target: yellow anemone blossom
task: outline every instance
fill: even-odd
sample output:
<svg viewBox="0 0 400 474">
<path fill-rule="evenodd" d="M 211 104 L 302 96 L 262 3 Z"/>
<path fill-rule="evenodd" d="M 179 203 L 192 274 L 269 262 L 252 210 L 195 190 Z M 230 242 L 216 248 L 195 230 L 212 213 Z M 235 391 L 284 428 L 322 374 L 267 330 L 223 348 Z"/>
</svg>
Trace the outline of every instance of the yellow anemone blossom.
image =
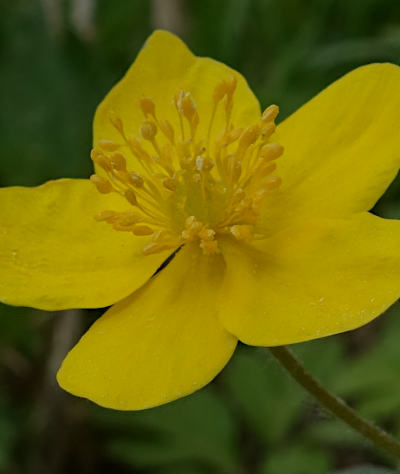
<svg viewBox="0 0 400 474">
<path fill-rule="evenodd" d="M 159 30 L 150 37 L 124 78 L 113 88 L 95 112 L 93 160 L 96 172 L 89 180 L 56 180 L 35 188 L 10 187 L 0 190 L 0 301 L 50 310 L 112 306 L 89 330 L 67 356 L 58 374 L 59 384 L 69 392 L 92 400 L 103 406 L 125 410 L 147 408 L 179 398 L 209 383 L 230 359 L 238 340 L 250 345 L 270 346 L 294 343 L 346 331 L 367 323 L 395 302 L 400 293 L 400 221 L 381 219 L 368 212 L 397 174 L 400 164 L 400 68 L 390 64 L 374 64 L 359 68 L 341 78 L 276 127 L 277 106 L 271 105 L 262 114 L 257 101 L 241 74 L 212 59 L 195 57 L 177 37 Z"/>
</svg>

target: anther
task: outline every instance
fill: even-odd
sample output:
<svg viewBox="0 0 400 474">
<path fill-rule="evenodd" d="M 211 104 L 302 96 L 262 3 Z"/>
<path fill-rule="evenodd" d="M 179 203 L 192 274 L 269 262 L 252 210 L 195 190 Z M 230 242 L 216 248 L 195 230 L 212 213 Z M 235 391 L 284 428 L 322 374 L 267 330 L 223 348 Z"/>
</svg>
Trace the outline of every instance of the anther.
<svg viewBox="0 0 400 474">
<path fill-rule="evenodd" d="M 131 226 L 138 223 L 141 219 L 138 215 L 133 212 L 124 212 L 126 213 L 121 213 L 117 218 L 118 224 L 122 225 L 123 226 Z"/>
<path fill-rule="evenodd" d="M 276 189 L 280 186 L 282 181 L 280 177 L 276 176 L 271 176 L 265 181 L 265 185 L 269 191 L 275 190 Z"/>
<path fill-rule="evenodd" d="M 150 155 L 146 152 L 137 138 L 133 136 L 132 136 L 128 138 L 128 143 L 133 153 L 139 158 L 147 162 L 151 161 L 151 159 Z"/>
<path fill-rule="evenodd" d="M 282 155 L 284 150 L 283 146 L 277 143 L 266 143 L 261 149 L 259 154 L 262 159 L 267 161 L 276 159 Z"/>
<path fill-rule="evenodd" d="M 110 166 L 109 159 L 100 151 L 94 148 L 91 152 L 91 158 L 93 162 L 102 168 L 107 171 L 110 171 L 111 167 Z"/>
<path fill-rule="evenodd" d="M 177 187 L 177 184 L 175 179 L 166 177 L 168 178 L 166 178 L 163 179 L 162 183 L 165 188 L 171 191 L 175 191 Z"/>
<path fill-rule="evenodd" d="M 239 146 L 245 146 L 246 148 L 252 144 L 256 141 L 260 133 L 260 128 L 258 124 L 251 126 L 244 130 L 244 131 L 240 137 L 239 142 Z"/>
<path fill-rule="evenodd" d="M 277 167 L 277 165 L 276 164 L 272 162 L 263 167 L 261 167 L 259 172 L 258 175 L 261 178 L 266 176 L 272 173 Z"/>
<path fill-rule="evenodd" d="M 95 174 L 94 174 L 90 176 L 90 180 L 94 183 L 97 189 L 100 193 L 105 194 L 109 193 L 113 191 L 113 188 L 110 182 L 106 179 Z"/>
<path fill-rule="evenodd" d="M 172 143 L 174 143 L 174 130 L 171 124 L 166 120 L 162 120 L 160 121 L 159 122 L 159 126 L 161 130 L 164 134 L 170 141 Z"/>
<path fill-rule="evenodd" d="M 129 171 L 128 173 L 128 177 L 129 181 L 134 187 L 138 188 L 142 188 L 144 183 L 142 176 L 135 172 Z"/>
<path fill-rule="evenodd" d="M 190 121 L 192 121 L 192 119 L 197 112 L 197 108 L 190 94 L 191 93 L 185 93 L 181 100 L 181 109 L 184 116 Z"/>
<path fill-rule="evenodd" d="M 266 108 L 262 115 L 261 119 L 263 122 L 267 122 L 275 120 L 275 119 L 279 113 L 279 108 L 278 106 L 273 104 Z"/>
<path fill-rule="evenodd" d="M 245 129 L 241 136 L 240 135 L 238 147 L 236 154 L 239 159 L 241 159 L 243 154 L 249 146 L 255 142 L 259 136 L 260 132 L 260 125 L 256 124 Z"/>
<path fill-rule="evenodd" d="M 211 240 L 205 241 L 207 240 L 201 240 L 200 243 L 200 247 L 202 248 L 204 255 L 210 255 L 219 253 L 218 242 L 217 240 Z"/>
<path fill-rule="evenodd" d="M 237 79 L 236 77 L 232 75 L 226 82 L 227 91 L 227 95 L 231 97 L 232 97 L 235 91 L 237 84 Z"/>
<path fill-rule="evenodd" d="M 121 145 L 113 141 L 109 140 L 99 140 L 98 144 L 103 150 L 111 152 L 115 151 L 121 147 Z"/>
<path fill-rule="evenodd" d="M 212 229 L 209 228 L 205 226 L 198 232 L 198 237 L 203 240 L 209 241 L 214 239 L 216 232 Z"/>
<path fill-rule="evenodd" d="M 135 192 L 131 189 L 129 189 L 125 191 L 124 195 L 126 199 L 127 199 L 129 203 L 135 206 L 137 205 L 137 200 Z"/>
<path fill-rule="evenodd" d="M 152 142 L 157 133 L 157 127 L 154 122 L 150 121 L 144 121 L 140 128 L 140 133 L 144 139 Z"/>
<path fill-rule="evenodd" d="M 233 128 L 229 133 L 227 137 L 228 141 L 228 144 L 230 144 L 237 140 L 242 134 L 243 133 L 243 129 L 241 128 Z"/>
<path fill-rule="evenodd" d="M 155 105 L 153 101 L 150 98 L 146 97 L 142 97 L 139 102 L 141 109 L 147 119 L 148 114 L 154 117 L 155 117 Z"/>
<path fill-rule="evenodd" d="M 114 111 L 110 111 L 109 114 L 109 119 L 113 126 L 123 135 L 124 133 L 123 124 L 121 119 Z"/>
<path fill-rule="evenodd" d="M 223 81 L 221 82 L 215 86 L 213 93 L 213 99 L 214 103 L 218 103 L 227 93 L 229 86 L 228 86 L 226 81 Z"/>
<path fill-rule="evenodd" d="M 234 225 L 229 228 L 229 230 L 234 237 L 238 240 L 247 242 L 251 242 L 253 238 L 253 226 L 251 225 Z"/>
<path fill-rule="evenodd" d="M 100 221 L 109 221 L 114 218 L 117 213 L 115 211 L 107 210 L 103 210 L 105 211 L 101 211 L 95 215 L 95 220 Z"/>
<path fill-rule="evenodd" d="M 149 227 L 144 225 L 135 225 L 132 229 L 132 231 L 135 235 L 140 236 L 144 236 L 153 234 L 154 230 Z"/>
<path fill-rule="evenodd" d="M 270 121 L 271 122 L 268 122 L 262 127 L 261 132 L 262 137 L 264 140 L 268 138 L 275 132 L 276 128 L 276 126 L 274 122 Z"/>
<path fill-rule="evenodd" d="M 110 156 L 110 162 L 112 166 L 115 170 L 122 171 L 126 171 L 126 159 L 121 153 L 117 152 Z"/>
<path fill-rule="evenodd" d="M 195 160 L 196 168 L 199 171 L 203 171 L 204 160 L 201 156 L 197 156 Z"/>
</svg>

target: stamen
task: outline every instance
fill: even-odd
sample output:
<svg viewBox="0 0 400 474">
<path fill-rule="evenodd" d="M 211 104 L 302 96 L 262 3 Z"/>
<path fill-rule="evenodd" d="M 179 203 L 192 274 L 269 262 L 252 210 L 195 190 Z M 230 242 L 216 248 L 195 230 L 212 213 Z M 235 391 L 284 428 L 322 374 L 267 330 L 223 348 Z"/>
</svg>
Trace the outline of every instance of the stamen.
<svg viewBox="0 0 400 474">
<path fill-rule="evenodd" d="M 117 192 L 123 196 L 132 207 L 132 211 L 119 212 L 111 210 L 104 210 L 95 216 L 96 221 L 109 223 L 117 231 L 130 232 L 137 237 L 151 237 L 142 248 L 145 255 L 176 248 L 187 243 L 198 244 L 204 254 L 208 255 L 220 252 L 218 242 L 220 238 L 233 238 L 245 244 L 262 237 L 255 228 L 261 207 L 271 193 L 276 192 L 281 183 L 280 177 L 275 175 L 277 167 L 276 160 L 283 154 L 283 146 L 270 140 L 276 130 L 275 121 L 280 109 L 275 105 L 269 106 L 263 113 L 258 123 L 250 124 L 244 129 L 232 124 L 235 91 L 238 82 L 234 75 L 216 84 L 210 99 L 210 115 L 200 119 L 205 121 L 206 137 L 197 137 L 200 118 L 195 100 L 190 92 L 182 90 L 176 91 L 172 102 L 178 114 L 180 133 L 176 133 L 171 121 L 156 114 L 156 105 L 151 98 L 144 96 L 139 99 L 138 105 L 145 118 L 137 130 L 125 130 L 122 120 L 114 111 L 110 112 L 110 121 L 121 137 L 121 142 L 105 139 L 100 140 L 91 153 L 92 161 L 103 170 L 102 176 L 92 175 L 90 179 L 101 193 Z M 225 124 L 215 131 L 215 120 L 219 106 L 224 108 Z M 143 169 L 139 172 L 131 167 L 132 160 Z"/>
<path fill-rule="evenodd" d="M 99 145 L 104 151 L 108 151 L 110 152 L 115 151 L 121 147 L 121 145 L 110 140 L 99 140 Z"/>
<path fill-rule="evenodd" d="M 100 193 L 105 194 L 112 192 L 113 188 L 109 181 L 104 178 L 95 174 L 90 177 L 90 179 L 95 185 L 97 189 Z"/>
<path fill-rule="evenodd" d="M 154 117 L 155 117 L 155 105 L 153 101 L 150 98 L 146 97 L 142 97 L 139 103 L 143 113 L 147 119 L 148 114 Z"/>
</svg>

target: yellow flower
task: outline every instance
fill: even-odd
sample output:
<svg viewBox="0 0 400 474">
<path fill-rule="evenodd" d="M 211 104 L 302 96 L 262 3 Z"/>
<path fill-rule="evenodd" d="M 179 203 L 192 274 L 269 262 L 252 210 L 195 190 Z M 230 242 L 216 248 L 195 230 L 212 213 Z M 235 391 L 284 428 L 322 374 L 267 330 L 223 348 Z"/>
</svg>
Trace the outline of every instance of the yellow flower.
<svg viewBox="0 0 400 474">
<path fill-rule="evenodd" d="M 95 112 L 93 157 L 96 173 L 90 180 L 57 180 L 35 188 L 12 187 L 0 190 L 0 300 L 13 305 L 24 305 L 49 310 L 113 306 L 95 323 L 66 358 L 58 374 L 59 384 L 71 393 L 88 398 L 101 405 L 119 409 L 140 409 L 161 404 L 195 391 L 213 379 L 231 357 L 238 340 L 250 345 L 269 346 L 294 343 L 357 328 L 385 311 L 400 295 L 400 222 L 378 218 L 368 212 L 395 177 L 400 165 L 400 69 L 391 64 L 373 64 L 354 70 L 322 92 L 275 129 L 277 106 L 271 106 L 261 115 L 258 102 L 241 75 L 213 59 L 195 57 L 177 37 L 160 30 L 151 36 L 124 78 L 110 92 Z"/>
</svg>

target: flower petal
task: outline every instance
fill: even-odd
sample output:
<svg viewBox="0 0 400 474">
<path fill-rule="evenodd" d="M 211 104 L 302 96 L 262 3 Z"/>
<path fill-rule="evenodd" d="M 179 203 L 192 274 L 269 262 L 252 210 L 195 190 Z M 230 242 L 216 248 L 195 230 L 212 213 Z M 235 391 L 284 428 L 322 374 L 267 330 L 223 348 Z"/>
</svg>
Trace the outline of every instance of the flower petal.
<svg viewBox="0 0 400 474">
<path fill-rule="evenodd" d="M 282 178 L 282 188 L 274 203 L 267 202 L 264 210 L 263 221 L 267 224 L 275 217 L 280 219 L 302 214 L 311 216 L 342 217 L 353 213 L 371 209 L 397 174 L 400 166 L 400 67 L 390 64 L 371 64 L 354 70 L 331 85 L 278 126 L 276 140 L 286 148 L 278 167 L 278 173 Z"/>
<path fill-rule="evenodd" d="M 131 67 L 121 81 L 111 90 L 97 109 L 94 124 L 94 144 L 96 145 L 101 138 L 121 143 L 120 135 L 110 122 L 110 112 L 114 112 L 122 119 L 125 129 L 126 135 L 134 135 L 140 138 L 139 129 L 144 117 L 139 105 L 139 99 L 144 96 L 150 98 L 155 102 L 158 119 L 168 119 L 177 131 L 181 129 L 176 110 L 172 100 L 176 92 L 181 89 L 191 93 L 196 103 L 200 119 L 197 135 L 198 138 L 206 138 L 213 105 L 212 95 L 216 85 L 232 76 L 236 76 L 237 82 L 232 119 L 235 126 L 247 126 L 258 120 L 260 116 L 259 104 L 242 75 L 220 62 L 207 58 L 199 58 L 193 55 L 183 42 L 179 38 L 168 32 L 159 30 L 150 36 Z M 222 131 L 225 124 L 225 117 L 221 106 L 214 121 L 216 133 Z M 130 166 L 136 166 L 136 159 L 130 154 Z"/>
<path fill-rule="evenodd" d="M 302 223 L 287 229 L 264 241 L 260 241 L 253 247 L 238 246 L 226 241 L 223 246 L 223 254 L 227 263 L 226 277 L 221 293 L 221 317 L 225 327 L 246 344 L 271 346 L 294 343 L 350 330 L 365 324 L 386 310 L 400 295 L 400 221 L 382 219 L 365 212 L 348 219 L 311 221 Z"/>
<path fill-rule="evenodd" d="M 64 389 L 76 395 L 85 397 L 103 406 L 123 410 L 142 409 L 162 404 L 198 390 L 213 379 L 228 361 L 234 351 L 237 339 L 224 330 L 216 315 L 215 296 L 220 284 L 224 268 L 221 257 L 204 257 L 195 247 L 185 246 L 166 267 L 143 287 L 128 298 L 114 306 L 94 324 L 67 356 L 58 374 L 58 381 Z"/>
<path fill-rule="evenodd" d="M 108 224 L 94 220 L 95 214 L 104 209 L 123 210 L 127 204 L 121 197 L 114 195 L 101 195 L 89 180 L 74 180 L 65 179 L 48 182 L 41 186 L 33 188 L 13 187 L 0 189 L 0 301 L 17 306 L 29 306 L 47 310 L 56 310 L 80 307 L 104 307 L 124 298 L 144 283 L 170 254 L 166 253 L 146 257 L 140 252 L 147 241 L 127 233 L 114 231 Z"/>
</svg>

